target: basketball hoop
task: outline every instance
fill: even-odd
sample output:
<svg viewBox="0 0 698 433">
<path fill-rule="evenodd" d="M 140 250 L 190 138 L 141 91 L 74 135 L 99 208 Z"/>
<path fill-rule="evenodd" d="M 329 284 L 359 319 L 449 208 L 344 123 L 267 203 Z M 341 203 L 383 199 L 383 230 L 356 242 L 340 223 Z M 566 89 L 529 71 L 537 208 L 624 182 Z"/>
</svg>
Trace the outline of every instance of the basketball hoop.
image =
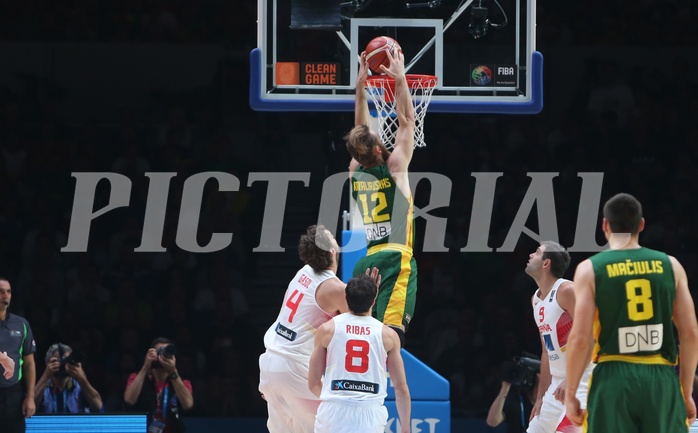
<svg viewBox="0 0 698 433">
<path fill-rule="evenodd" d="M 368 77 L 365 83 L 366 91 L 375 105 L 379 131 L 381 139 L 388 149 L 392 150 L 398 126 L 398 121 L 395 109 L 395 80 L 387 75 L 374 75 Z M 407 83 L 415 110 L 415 138 L 414 147 L 425 147 L 423 127 L 424 118 L 434 90 L 438 81 L 438 77 L 431 75 L 406 74 Z"/>
</svg>

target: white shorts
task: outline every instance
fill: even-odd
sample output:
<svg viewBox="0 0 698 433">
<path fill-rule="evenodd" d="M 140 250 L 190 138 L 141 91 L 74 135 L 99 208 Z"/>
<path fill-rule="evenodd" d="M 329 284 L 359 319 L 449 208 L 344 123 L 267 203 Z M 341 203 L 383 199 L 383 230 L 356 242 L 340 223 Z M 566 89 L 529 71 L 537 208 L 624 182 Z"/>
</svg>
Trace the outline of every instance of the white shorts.
<svg viewBox="0 0 698 433">
<path fill-rule="evenodd" d="M 553 393 L 564 380 L 564 378 L 553 378 L 551 383 L 544 395 L 539 415 L 535 417 L 531 421 L 526 433 L 582 433 L 582 428 L 572 424 L 566 416 L 566 409 L 564 403 L 555 399 Z M 582 409 L 586 409 L 589 381 L 592 369 L 588 368 L 585 372 L 580 382 L 576 395 L 579 400 Z"/>
<path fill-rule="evenodd" d="M 312 433 L 314 428 L 316 414 L 320 401 L 308 388 L 308 367 L 294 361 L 273 353 L 264 352 L 259 358 L 260 374 L 259 391 L 263 394 L 266 401 L 269 415 L 267 425 L 269 433 Z"/>
<path fill-rule="evenodd" d="M 387 409 L 384 405 L 375 403 L 366 404 L 331 402 L 325 401 L 320 404 L 315 423 L 315 433 L 384 433 L 388 418 L 388 413 Z"/>
</svg>

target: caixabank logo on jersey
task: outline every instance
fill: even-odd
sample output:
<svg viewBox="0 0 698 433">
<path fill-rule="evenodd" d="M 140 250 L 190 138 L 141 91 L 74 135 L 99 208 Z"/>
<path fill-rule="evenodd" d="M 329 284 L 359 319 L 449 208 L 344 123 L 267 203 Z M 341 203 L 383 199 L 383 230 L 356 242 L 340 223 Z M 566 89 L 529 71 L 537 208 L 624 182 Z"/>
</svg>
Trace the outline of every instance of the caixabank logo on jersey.
<svg viewBox="0 0 698 433">
<path fill-rule="evenodd" d="M 377 394 L 379 390 L 379 384 L 368 382 L 357 381 L 349 380 L 333 380 L 331 383 L 331 391 L 353 391 L 369 393 L 373 394 Z"/>
<path fill-rule="evenodd" d="M 470 85 L 474 87 L 516 87 L 518 79 L 518 68 L 516 65 L 494 64 L 470 64 Z"/>
</svg>

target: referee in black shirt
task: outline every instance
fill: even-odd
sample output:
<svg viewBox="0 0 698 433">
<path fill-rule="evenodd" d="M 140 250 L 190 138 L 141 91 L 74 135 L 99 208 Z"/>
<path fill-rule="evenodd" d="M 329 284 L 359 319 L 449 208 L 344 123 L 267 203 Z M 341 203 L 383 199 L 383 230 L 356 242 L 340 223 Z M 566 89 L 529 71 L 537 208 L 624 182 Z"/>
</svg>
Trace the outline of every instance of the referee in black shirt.
<svg viewBox="0 0 698 433">
<path fill-rule="evenodd" d="M 11 301 L 11 287 L 9 282 L 6 278 L 0 277 L 0 351 L 5 352 L 15 361 L 15 372 L 9 380 L 0 374 L 0 430 L 4 433 L 24 433 L 26 429 L 25 418 L 29 418 L 35 413 L 34 390 L 36 379 L 34 355 L 36 349 L 33 335 L 29 323 L 25 318 L 9 313 L 8 309 Z"/>
</svg>

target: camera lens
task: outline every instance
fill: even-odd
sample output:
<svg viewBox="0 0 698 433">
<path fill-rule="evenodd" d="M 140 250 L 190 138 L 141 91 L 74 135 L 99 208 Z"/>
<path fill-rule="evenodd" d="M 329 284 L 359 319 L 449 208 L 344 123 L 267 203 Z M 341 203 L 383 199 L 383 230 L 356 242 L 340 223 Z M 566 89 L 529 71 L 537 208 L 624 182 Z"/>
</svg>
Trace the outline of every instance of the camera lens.
<svg viewBox="0 0 698 433">
<path fill-rule="evenodd" d="M 176 349 L 174 345 L 171 344 L 164 347 L 163 354 L 165 357 L 170 358 L 175 355 L 176 351 Z"/>
<path fill-rule="evenodd" d="M 157 349 L 157 354 L 162 356 L 166 358 L 171 358 L 175 355 L 176 351 L 176 347 L 172 344 L 168 344 Z"/>
</svg>

